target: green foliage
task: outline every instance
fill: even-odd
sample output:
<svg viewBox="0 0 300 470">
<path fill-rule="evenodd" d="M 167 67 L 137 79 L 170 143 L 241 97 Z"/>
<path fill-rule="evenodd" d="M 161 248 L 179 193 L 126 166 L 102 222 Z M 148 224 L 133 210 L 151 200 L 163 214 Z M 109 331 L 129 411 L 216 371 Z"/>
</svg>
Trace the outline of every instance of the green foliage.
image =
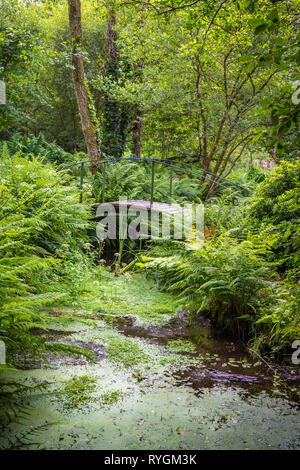
<svg viewBox="0 0 300 470">
<path fill-rule="evenodd" d="M 78 408 L 80 406 L 89 403 L 91 399 L 90 395 L 96 388 L 96 380 L 94 377 L 90 377 L 86 375 L 80 376 L 74 376 L 70 380 L 66 382 L 63 393 L 64 393 L 65 397 L 64 407 L 68 409 Z"/>
<path fill-rule="evenodd" d="M 284 269 L 292 269 L 298 267 L 300 258 L 299 229 L 299 221 L 300 211 L 299 206 L 300 184 L 300 161 L 293 163 L 283 161 L 257 188 L 249 202 L 250 203 L 247 211 L 249 217 L 248 221 L 254 225 L 261 227 L 267 224 L 273 226 L 273 233 L 278 234 L 278 241 L 273 250 L 274 254 L 273 259 L 280 263 Z"/>
<path fill-rule="evenodd" d="M 235 198 L 234 196 L 226 194 L 226 190 L 217 197 L 213 197 L 210 201 L 210 203 L 205 205 L 204 218 L 205 225 L 208 227 L 214 226 L 217 235 L 227 232 L 229 232 L 233 235 L 238 236 L 239 238 L 243 237 L 243 222 L 245 211 L 247 204 L 247 198 L 243 199 Z"/>
<path fill-rule="evenodd" d="M 71 186 L 63 172 L 56 171 L 49 165 L 45 165 L 41 158 L 33 158 L 23 157 L 19 154 L 10 156 L 5 145 L 0 160 L 1 168 L 0 195 L 0 337 L 6 342 L 9 360 L 15 352 L 28 352 L 34 354 L 52 351 L 64 352 L 73 349 L 62 345 L 48 344 L 44 338 L 30 334 L 33 328 L 45 328 L 47 319 L 42 310 L 45 306 L 63 299 L 68 299 L 70 295 L 69 285 L 80 288 L 72 271 L 68 268 L 74 261 L 75 252 L 83 261 L 82 245 L 86 239 L 85 231 L 88 226 L 89 211 L 85 205 L 78 203 L 78 190 Z M 77 272 L 82 270 L 77 258 Z M 83 269 L 87 272 L 87 261 Z M 57 270 L 59 264 L 61 271 Z"/>
<path fill-rule="evenodd" d="M 267 349 L 274 354 L 278 355 L 286 350 L 290 351 L 292 342 L 300 336 L 300 310 L 299 287 L 295 273 L 290 272 L 284 280 L 274 285 L 274 295 L 273 302 L 268 306 L 263 309 L 260 313 L 260 317 L 256 323 L 262 326 L 265 325 L 268 327 L 254 343 L 254 347 L 258 349 Z"/>
<path fill-rule="evenodd" d="M 118 402 L 123 396 L 123 392 L 119 390 L 114 390 L 116 391 L 107 392 L 102 394 L 100 398 L 101 402 L 104 404 L 102 405 L 112 405 Z"/>
<path fill-rule="evenodd" d="M 4 27 L 3 24 L 0 28 L 0 75 L 2 78 L 9 73 L 13 73 L 20 72 L 23 64 L 27 62 L 31 53 L 31 50 L 35 42 L 35 39 L 29 31 L 16 27 Z"/>
<path fill-rule="evenodd" d="M 259 167 L 255 165 L 251 164 L 251 166 L 247 174 L 247 179 L 248 181 L 252 181 L 254 183 L 251 189 L 255 189 L 255 188 L 257 185 L 257 183 L 261 183 L 267 176 L 265 172 Z"/>
<path fill-rule="evenodd" d="M 195 346 L 191 341 L 187 340 L 183 340 L 179 339 L 179 340 L 172 341 L 168 343 L 168 349 L 173 352 L 177 353 L 186 352 L 192 352 L 196 350 Z"/>
<path fill-rule="evenodd" d="M 225 1 L 218 7 L 212 2 L 200 2 L 184 8 L 181 1 L 171 5 L 160 0 L 153 3 L 161 14 L 132 4 L 124 9 L 116 4 L 117 22 L 115 26 L 116 56 L 109 58 L 106 33 L 107 23 L 106 6 L 82 1 L 84 47 L 83 54 L 86 79 L 93 96 L 89 96 L 92 119 L 100 123 L 104 156 L 122 156 L 133 131 L 130 122 L 137 108 L 143 112 L 143 156 L 181 159 L 227 176 L 231 173 L 233 180 L 254 191 L 249 208 L 226 190 L 216 187 L 205 214 L 207 237 L 203 248 L 190 249 L 190 245 L 163 245 L 167 253 L 158 253 L 150 266 L 166 288 L 178 292 L 190 308 L 207 312 L 217 321 L 231 329 L 240 326 L 240 314 L 253 325 L 258 316 L 267 319 L 269 323 L 257 323 L 254 328 L 266 327 L 266 335 L 272 330 L 272 347 L 285 342 L 279 332 L 290 292 L 295 292 L 286 278 L 273 300 L 269 300 L 266 276 L 270 275 L 269 260 L 279 267 L 280 275 L 299 265 L 299 161 L 292 165 L 284 162 L 268 177 L 261 169 L 251 167 L 247 174 L 237 164 L 249 148 L 295 160 L 299 135 L 297 123 L 299 111 L 296 68 L 299 58 L 295 0 L 280 2 L 253 0 Z M 66 2 L 16 2 L 1 1 L 0 56 L 0 76 L 7 84 L 7 104 L 0 107 L 0 138 L 8 142 L 11 158 L 3 144 L 0 184 L 0 219 L 1 281 L 0 285 L 1 335 L 8 338 L 10 351 L 21 347 L 29 351 L 46 349 L 43 339 L 30 335 L 30 327 L 46 325 L 41 310 L 47 303 L 60 301 L 74 302 L 77 294 L 90 279 L 92 254 L 88 242 L 89 197 L 102 202 L 104 177 L 100 171 L 96 176 L 86 175 L 83 193 L 85 203 L 80 206 L 78 190 L 64 171 L 55 170 L 48 162 L 66 163 L 71 160 L 70 152 L 85 149 L 73 87 Z M 151 191 L 151 164 L 107 163 L 105 178 L 105 200 L 115 200 L 124 195 L 129 199 L 149 199 Z M 210 192 L 209 183 L 177 173 L 173 175 L 173 200 L 178 203 L 202 199 Z M 170 203 L 170 175 L 168 169 L 156 165 L 154 200 Z M 292 328 L 284 337 L 289 338 L 296 333 L 294 300 L 283 329 Z M 103 308 L 109 308 L 110 300 L 100 298 Z M 70 172 L 78 177 L 78 169 L 74 167 Z M 132 307 L 121 305 L 124 312 Z M 115 308 L 122 302 L 116 299 Z"/>
<path fill-rule="evenodd" d="M 6 437 L 8 427 L 13 423 L 19 422 L 26 419 L 30 408 L 29 401 L 29 396 L 39 391 L 43 392 L 49 384 L 49 382 L 30 386 L 20 382 L 6 379 L 5 376 L 5 369 L 0 367 L 0 432 L 1 436 Z M 45 430 L 50 424 L 46 422 L 45 424 L 33 427 L 32 426 L 23 433 L 17 434 L 13 440 L 8 438 L 6 446 L 0 445 L 0 449 L 13 450 L 19 449 L 26 445 L 28 446 L 32 445 L 31 437 L 38 432 Z"/>
<path fill-rule="evenodd" d="M 101 168 L 101 172 L 97 174 L 93 183 L 93 191 L 95 200 L 99 202 L 102 201 L 104 182 L 105 184 L 105 200 L 110 201 L 116 201 L 121 196 L 125 196 L 129 199 L 142 199 L 144 194 L 148 192 L 150 195 L 150 184 L 145 167 L 144 166 L 129 162 L 121 162 L 117 163 L 106 163 L 104 170 L 102 165 Z"/>
<path fill-rule="evenodd" d="M 269 284 L 264 278 L 270 271 L 268 266 L 261 256 L 267 249 L 256 244 L 249 233 L 248 239 L 241 242 L 225 233 L 214 240 L 204 242 L 203 246 L 199 247 L 193 243 L 178 243 L 178 247 L 175 251 L 170 245 L 162 245 L 153 249 L 154 258 L 151 251 L 147 255 L 143 266 L 155 273 L 164 289 L 177 293 L 183 302 L 185 307 L 190 309 L 196 313 L 205 312 L 210 316 L 217 325 L 232 332 L 236 332 L 244 327 L 245 320 L 251 320 L 256 317 L 259 307 L 265 303 Z"/>
<path fill-rule="evenodd" d="M 138 200 L 150 200 L 151 190 L 151 162 L 141 160 L 140 163 L 129 162 L 125 160 L 117 163 L 112 162 L 106 163 L 104 175 L 103 166 L 92 182 L 94 198 L 98 202 L 102 201 L 104 182 L 105 180 L 105 201 L 117 201 L 120 196 L 125 196 L 129 200 L 135 199 Z M 197 200 L 198 190 L 198 183 L 196 178 L 191 178 L 179 172 L 179 175 L 173 175 L 172 191 L 172 199 L 178 203 Z M 162 202 L 170 202 L 170 173 L 168 168 L 156 163 L 155 168 L 154 195 L 154 200 Z"/>
<path fill-rule="evenodd" d="M 146 361 L 150 358 L 144 351 L 138 343 L 133 339 L 119 336 L 109 338 L 108 342 L 107 351 L 109 359 L 113 362 L 117 364 L 122 364 L 124 367 L 129 368 L 140 364 Z"/>
<path fill-rule="evenodd" d="M 273 150 L 275 149 L 279 157 L 285 160 L 295 160 L 297 157 L 297 149 L 299 148 L 300 140 L 299 132 L 297 132 L 300 112 L 300 107 L 298 98 L 299 92 L 299 85 L 298 76 L 296 71 L 300 61 L 300 33 L 297 31 L 286 41 L 284 28 L 282 28 L 286 20 L 285 11 L 276 5 L 277 7 L 263 13 L 259 11 L 258 17 L 249 20 L 249 23 L 254 30 L 254 34 L 261 37 L 275 32 L 276 36 L 269 49 L 264 51 L 259 59 L 259 65 L 263 67 L 269 66 L 276 70 L 287 71 L 289 78 L 289 83 L 283 79 L 282 87 L 278 92 L 278 96 L 274 98 L 265 98 L 262 102 L 262 111 L 270 116 L 270 126 L 264 126 L 261 134 L 268 137 Z M 252 5 L 258 4 L 259 0 L 253 0 Z M 294 24 L 293 19 L 290 24 Z"/>
<path fill-rule="evenodd" d="M 67 153 L 59 146 L 54 142 L 50 143 L 46 141 L 44 136 L 41 132 L 38 136 L 29 137 L 23 136 L 19 133 L 15 133 L 11 135 L 11 136 L 7 144 L 9 150 L 12 155 L 18 152 L 23 156 L 27 156 L 31 155 L 35 157 L 43 157 L 45 162 L 49 162 L 53 163 L 55 162 L 59 164 L 71 162 L 72 158 L 71 154 Z"/>
<path fill-rule="evenodd" d="M 296 208 L 294 202 L 286 214 L 286 210 L 289 206 L 288 205 L 282 208 L 281 203 L 285 203 L 291 199 L 293 190 L 298 191 L 300 187 L 300 162 L 298 161 L 294 163 L 288 162 L 281 162 L 264 182 L 259 185 L 253 196 L 252 204 L 250 203 L 249 211 L 251 215 L 262 220 L 267 220 L 276 223 L 280 223 L 281 221 L 293 218 Z"/>
<path fill-rule="evenodd" d="M 68 250 L 64 249 L 65 253 L 71 250 L 75 240 L 88 241 L 85 230 L 89 227 L 88 218 L 91 212 L 87 205 L 79 203 L 78 187 L 72 185 L 68 177 L 64 171 L 57 171 L 49 165 L 44 164 L 42 158 L 24 158 L 18 153 L 11 158 L 4 147 L 1 161 L 1 186 L 3 201 L 8 202 L 0 208 L 6 216 L 13 212 L 24 220 L 24 225 L 28 227 L 27 219 L 33 223 L 31 237 L 31 241 L 38 249 L 40 254 L 53 255 L 60 251 L 63 244 L 67 244 Z"/>
<path fill-rule="evenodd" d="M 126 139 L 128 132 L 128 128 L 130 117 L 130 109 L 129 111 L 123 103 L 119 103 L 115 98 L 109 97 L 105 99 L 103 117 L 102 141 L 101 150 L 103 155 L 107 158 L 121 158 L 124 152 L 126 144 Z"/>
<path fill-rule="evenodd" d="M 299 289 L 296 281 L 298 273 L 299 259 L 299 161 L 294 163 L 283 162 L 257 185 L 253 195 L 241 201 L 227 195 L 225 190 L 219 197 L 212 198 L 205 208 L 205 241 L 201 248 L 195 243 L 163 243 L 152 247 L 145 258 L 143 267 L 150 271 L 163 289 L 176 293 L 186 306 L 195 312 L 203 312 L 210 316 L 218 326 L 234 332 L 246 329 L 253 339 L 255 349 L 280 354 L 290 346 L 291 341 L 299 336 Z M 256 171 L 249 178 L 256 178 Z"/>
</svg>

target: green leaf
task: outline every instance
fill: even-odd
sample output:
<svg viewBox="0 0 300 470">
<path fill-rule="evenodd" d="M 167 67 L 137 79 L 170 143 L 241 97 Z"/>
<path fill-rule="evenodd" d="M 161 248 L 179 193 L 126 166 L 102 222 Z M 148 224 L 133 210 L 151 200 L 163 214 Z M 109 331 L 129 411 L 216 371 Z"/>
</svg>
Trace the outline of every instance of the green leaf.
<svg viewBox="0 0 300 470">
<path fill-rule="evenodd" d="M 254 31 L 254 34 L 257 35 L 263 32 L 267 29 L 268 25 L 268 23 L 264 22 L 262 23 L 257 26 L 256 27 Z"/>
<path fill-rule="evenodd" d="M 274 9 L 268 14 L 268 18 L 275 23 L 278 23 L 279 21 L 279 16 L 278 11 L 276 8 Z"/>
</svg>

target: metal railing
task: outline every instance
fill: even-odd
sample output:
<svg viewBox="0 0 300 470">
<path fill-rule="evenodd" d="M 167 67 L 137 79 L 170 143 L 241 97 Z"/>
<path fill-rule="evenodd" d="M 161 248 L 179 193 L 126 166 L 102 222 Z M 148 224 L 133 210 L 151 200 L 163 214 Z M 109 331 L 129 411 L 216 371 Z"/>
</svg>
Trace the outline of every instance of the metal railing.
<svg viewBox="0 0 300 470">
<path fill-rule="evenodd" d="M 234 196 L 243 197 L 245 196 L 236 191 L 241 190 L 251 194 L 252 191 L 241 185 L 228 179 L 198 167 L 195 165 L 168 159 L 145 158 L 129 157 L 124 158 L 120 158 L 106 159 L 102 158 L 98 160 L 89 161 L 89 160 L 60 165 L 60 168 L 71 168 L 77 166 L 80 170 L 80 202 L 82 202 L 83 196 L 83 189 L 85 168 L 98 167 L 102 166 L 103 185 L 102 192 L 102 202 L 105 203 L 106 175 L 106 164 L 118 162 L 124 162 L 132 161 L 140 164 L 151 163 L 151 184 L 150 203 L 153 205 L 155 180 L 155 165 L 158 164 L 166 166 L 170 169 L 169 177 L 170 181 L 169 191 L 170 195 L 170 200 L 172 200 L 173 190 L 173 181 L 174 169 L 191 175 L 195 175 L 199 177 L 231 191 Z"/>
</svg>

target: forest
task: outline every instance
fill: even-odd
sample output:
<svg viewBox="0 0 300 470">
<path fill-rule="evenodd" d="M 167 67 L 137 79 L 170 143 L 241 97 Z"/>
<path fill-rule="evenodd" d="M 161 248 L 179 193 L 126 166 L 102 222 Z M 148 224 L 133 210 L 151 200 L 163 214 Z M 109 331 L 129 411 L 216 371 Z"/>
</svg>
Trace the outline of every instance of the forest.
<svg viewBox="0 0 300 470">
<path fill-rule="evenodd" d="M 195 450 L 299 450 L 300 317 L 299 292 L 300 144 L 300 55 L 299 2 L 295 0 L 0 0 L 0 450 Z M 176 224 L 189 210 L 202 213 L 200 229 L 193 218 L 188 228 L 176 230 Z M 101 210 L 114 213 L 114 236 L 110 236 L 110 218 L 99 222 Z"/>
</svg>

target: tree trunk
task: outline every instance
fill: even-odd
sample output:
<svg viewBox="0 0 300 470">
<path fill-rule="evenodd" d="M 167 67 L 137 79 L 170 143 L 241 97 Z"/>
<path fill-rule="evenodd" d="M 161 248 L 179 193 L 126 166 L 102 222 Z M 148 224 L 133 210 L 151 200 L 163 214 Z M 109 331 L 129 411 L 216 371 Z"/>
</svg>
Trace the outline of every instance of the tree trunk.
<svg viewBox="0 0 300 470">
<path fill-rule="evenodd" d="M 89 105 L 89 94 L 88 87 L 84 71 L 84 67 L 82 55 L 82 48 L 83 44 L 82 37 L 81 14 L 81 4 L 80 0 L 68 0 L 69 21 L 70 35 L 72 45 L 71 58 L 71 63 L 73 67 L 73 82 L 81 123 L 81 124 L 90 163 L 99 159 L 99 152 L 96 134 L 98 126 L 96 118 L 92 118 Z M 90 171 L 94 174 L 97 170 L 97 163 L 90 165 Z"/>
<path fill-rule="evenodd" d="M 142 138 L 143 124 L 143 120 L 144 114 L 140 107 L 137 104 L 135 119 L 133 125 L 133 148 L 134 154 L 137 158 L 141 158 L 141 146 Z"/>
<path fill-rule="evenodd" d="M 117 22 L 116 18 L 116 14 L 114 2 L 109 2 L 107 5 L 108 20 L 107 25 L 107 31 L 108 53 L 108 68 L 115 70 L 115 65 L 118 59 L 118 51 L 117 47 L 118 33 L 114 28 Z"/>
<path fill-rule="evenodd" d="M 118 159 L 122 157 L 125 148 L 129 118 L 130 115 L 128 105 L 119 100 L 109 92 L 104 93 L 103 108 L 102 148 L 102 153 L 106 156 Z M 106 75 L 111 82 L 121 86 L 122 84 L 122 74 L 119 73 L 122 66 L 119 60 L 118 43 L 118 31 L 116 30 L 117 16 L 115 0 L 110 0 L 106 2 L 107 16 L 107 27 L 106 29 L 108 50 L 106 68 Z"/>
</svg>

